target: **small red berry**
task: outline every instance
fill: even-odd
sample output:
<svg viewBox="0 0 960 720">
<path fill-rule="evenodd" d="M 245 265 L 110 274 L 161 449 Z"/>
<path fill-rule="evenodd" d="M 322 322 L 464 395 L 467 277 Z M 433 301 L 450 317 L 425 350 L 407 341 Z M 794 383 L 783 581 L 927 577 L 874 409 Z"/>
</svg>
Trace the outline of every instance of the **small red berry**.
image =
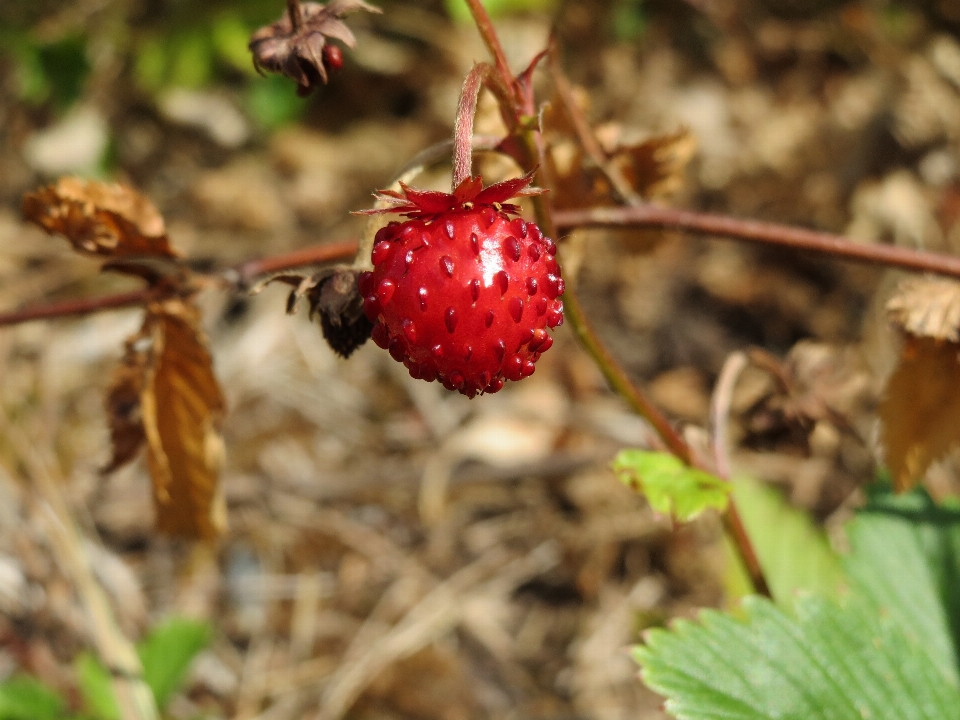
<svg viewBox="0 0 960 720">
<path fill-rule="evenodd" d="M 530 175 L 483 188 L 479 179 L 468 178 L 452 194 L 422 191 L 402 186 L 403 193 L 384 191 L 379 195 L 393 204 L 391 208 L 366 212 L 400 212 L 410 219 L 391 223 L 377 233 L 372 255 L 374 270 L 360 275 L 359 284 L 367 317 L 374 325 L 372 336 L 375 342 L 407 367 L 412 377 L 440 381 L 444 386 L 471 397 L 484 392 L 498 392 L 506 380 L 519 380 L 532 374 L 538 359 L 554 342 L 546 330 L 561 324 L 563 283 L 555 257 L 556 245 L 533 223 L 514 216 L 520 209 L 506 200 L 535 192 L 528 189 Z"/>
<path fill-rule="evenodd" d="M 325 44 L 321 52 L 323 62 L 328 70 L 339 70 L 343 65 L 343 52 L 338 46 L 331 44 Z"/>
</svg>

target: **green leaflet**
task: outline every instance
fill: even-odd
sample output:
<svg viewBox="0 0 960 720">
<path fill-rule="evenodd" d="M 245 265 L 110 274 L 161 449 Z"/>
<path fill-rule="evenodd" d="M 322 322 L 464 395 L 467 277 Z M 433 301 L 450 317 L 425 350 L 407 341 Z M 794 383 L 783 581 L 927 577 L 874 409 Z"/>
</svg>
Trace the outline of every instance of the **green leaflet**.
<svg viewBox="0 0 960 720">
<path fill-rule="evenodd" d="M 708 508 L 725 509 L 731 489 L 730 484 L 708 473 L 688 466 L 671 454 L 631 449 L 621 451 L 613 461 L 612 468 L 622 482 L 645 495 L 651 507 L 658 512 L 671 515 L 681 521 L 688 521 Z"/>
<path fill-rule="evenodd" d="M 912 642 L 892 618 L 882 616 L 864 603 L 852 603 L 843 609 L 832 601 L 813 596 L 798 599 L 795 618 L 764 599 L 753 597 L 744 600 L 745 622 L 718 611 L 704 611 L 698 624 L 681 620 L 670 630 L 650 630 L 646 644 L 633 652 L 642 669 L 642 677 L 649 687 L 667 696 L 666 709 L 673 715 L 684 720 L 810 720 L 862 720 L 866 718 L 908 720 L 941 720 L 960 717 L 960 693 L 938 670 L 926 650 Z"/>
<path fill-rule="evenodd" d="M 960 511 L 936 507 L 923 490 L 898 497 L 884 489 L 874 492 L 869 503 L 847 527 L 853 552 L 843 560 L 852 591 L 842 604 L 818 594 L 798 596 L 790 612 L 755 596 L 744 600 L 742 612 L 735 615 L 706 610 L 698 622 L 680 621 L 670 630 L 653 630 L 634 652 L 648 686 L 667 696 L 667 711 L 684 720 L 728 719 L 757 720 L 853 720 L 872 719 L 929 720 L 960 717 L 960 692 L 958 688 L 956 620 L 960 603 Z"/>
<path fill-rule="evenodd" d="M 755 481 L 744 479 L 734 482 L 734 497 L 741 517 L 756 551 L 775 600 L 783 607 L 791 608 L 796 591 L 806 591 L 819 593 L 827 597 L 836 598 L 838 589 L 844 579 L 841 559 L 831 547 L 826 537 L 805 512 L 791 506 L 777 490 Z"/>
</svg>

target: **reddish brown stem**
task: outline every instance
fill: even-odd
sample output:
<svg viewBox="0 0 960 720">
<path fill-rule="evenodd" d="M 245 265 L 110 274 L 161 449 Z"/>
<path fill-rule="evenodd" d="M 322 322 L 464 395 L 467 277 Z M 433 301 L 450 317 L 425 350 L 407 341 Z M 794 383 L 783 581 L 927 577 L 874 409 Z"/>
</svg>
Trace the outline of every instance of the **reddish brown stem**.
<svg viewBox="0 0 960 720">
<path fill-rule="evenodd" d="M 575 290 L 568 286 L 564 295 L 565 313 L 580 341 L 594 359 L 610 386 L 630 404 L 634 411 L 650 423 L 670 452 L 689 465 L 694 462 L 689 446 L 671 424 L 668 419 L 642 391 L 635 386 L 619 363 L 610 355 L 587 319 Z"/>
<path fill-rule="evenodd" d="M 346 260 L 354 256 L 357 252 L 358 244 L 356 240 L 339 242 L 307 247 L 284 254 L 244 262 L 234 268 L 239 277 L 240 283 L 245 285 L 260 276 L 309 265 Z"/>
<path fill-rule="evenodd" d="M 503 49 L 491 20 L 483 5 L 481 0 L 466 0 L 467 4 L 483 40 L 494 59 L 495 67 L 498 74 L 506 87 L 512 87 L 514 79 L 510 69 Z"/>
<path fill-rule="evenodd" d="M 728 216 L 646 205 L 636 207 L 596 208 L 582 210 L 557 211 L 556 216 L 557 226 L 566 229 L 588 226 L 664 228 L 725 237 L 744 241 L 816 252 L 843 259 L 916 271 L 930 272 L 953 277 L 960 277 L 960 257 L 889 245 L 857 243 L 843 236 L 773 223 L 740 219 Z"/>
<path fill-rule="evenodd" d="M 463 181 L 472 176 L 472 143 L 474 120 L 480 91 L 484 78 L 491 70 L 490 66 L 485 63 L 481 63 L 474 66 L 468 74 L 461 89 L 454 129 L 454 141 L 452 191 L 456 190 Z"/>
<path fill-rule="evenodd" d="M 81 316 L 101 311 L 140 306 L 161 298 L 173 291 L 170 287 L 162 288 L 150 288 L 100 297 L 68 300 L 33 306 L 0 314 L 0 327 L 38 320 Z M 357 241 L 339 242 L 305 248 L 281 255 L 245 262 L 232 268 L 235 278 L 234 284 L 244 287 L 258 276 L 310 265 L 349 259 L 355 255 L 357 248 Z"/>
<path fill-rule="evenodd" d="M 148 288 L 140 290 L 93 298 L 74 299 L 33 306 L 0 314 L 0 326 L 7 326 L 37 320 L 81 316 L 104 310 L 141 306 L 159 297 L 156 291 Z"/>
<path fill-rule="evenodd" d="M 731 497 L 723 517 L 724 526 L 735 544 L 756 592 L 768 598 L 772 598 L 772 593 L 752 543 L 743 523 L 736 505 Z"/>
</svg>

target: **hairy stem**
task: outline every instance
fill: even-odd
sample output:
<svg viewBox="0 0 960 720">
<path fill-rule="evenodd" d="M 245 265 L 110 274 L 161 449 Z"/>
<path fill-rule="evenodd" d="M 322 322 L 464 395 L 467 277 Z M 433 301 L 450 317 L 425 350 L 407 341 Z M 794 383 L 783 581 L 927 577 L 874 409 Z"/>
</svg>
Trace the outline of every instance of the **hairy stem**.
<svg viewBox="0 0 960 720">
<path fill-rule="evenodd" d="M 960 257 L 889 245 L 857 243 L 843 236 L 768 222 L 741 219 L 723 215 L 646 205 L 635 207 L 619 207 L 558 211 L 556 215 L 557 225 L 563 229 L 592 226 L 659 228 L 681 230 L 702 234 L 719 236 L 742 241 L 816 252 L 842 259 L 915 271 L 922 271 L 960 278 Z"/>
<path fill-rule="evenodd" d="M 452 191 L 456 190 L 463 181 L 472 176 L 472 146 L 474 121 L 479 95 L 485 76 L 489 74 L 492 69 L 487 63 L 480 63 L 475 65 L 467 75 L 461 90 L 455 123 L 452 186 Z"/>
</svg>

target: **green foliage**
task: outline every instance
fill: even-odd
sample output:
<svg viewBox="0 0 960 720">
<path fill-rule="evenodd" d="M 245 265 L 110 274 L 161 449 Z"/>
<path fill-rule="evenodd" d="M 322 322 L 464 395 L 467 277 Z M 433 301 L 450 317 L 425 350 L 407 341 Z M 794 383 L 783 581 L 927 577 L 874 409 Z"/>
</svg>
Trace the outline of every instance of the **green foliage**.
<svg viewBox="0 0 960 720">
<path fill-rule="evenodd" d="M 258 78 L 251 83 L 246 99 L 246 108 L 252 118 L 263 128 L 274 129 L 294 121 L 300 117 L 306 109 L 309 99 L 296 96 L 294 81 L 278 75 L 271 75 L 266 77 Z"/>
<path fill-rule="evenodd" d="M 854 591 L 880 612 L 891 617 L 913 640 L 926 649 L 942 672 L 949 674 L 954 684 L 960 687 L 960 570 L 960 509 L 955 505 L 938 507 L 925 491 L 919 490 L 899 496 L 882 487 L 873 491 L 867 505 L 848 526 L 848 535 L 853 553 L 847 558 L 846 567 Z"/>
<path fill-rule="evenodd" d="M 653 509 L 664 514 L 670 514 L 682 521 L 689 520 L 708 508 L 722 510 L 726 507 L 731 489 L 730 484 L 708 473 L 685 465 L 671 453 L 630 450 L 620 451 L 613 462 L 612 468 L 622 482 L 644 494 Z"/>
<path fill-rule="evenodd" d="M 886 487 L 873 493 L 869 503 L 848 526 L 852 552 L 843 562 L 852 589 L 842 604 L 824 596 L 831 588 L 821 584 L 820 594 L 798 596 L 791 612 L 759 598 L 744 599 L 743 617 L 706 610 L 698 623 L 680 621 L 670 630 L 653 630 L 635 653 L 647 685 L 667 696 L 667 709 L 677 717 L 692 720 L 726 718 L 749 720 L 820 718 L 860 720 L 865 717 L 905 720 L 960 717 L 960 678 L 957 661 L 957 631 L 951 624 L 960 609 L 960 579 L 957 575 L 960 546 L 960 510 L 936 507 L 922 490 L 896 497 Z M 828 562 L 828 575 L 835 579 L 836 568 Z M 797 546 L 790 553 L 803 554 Z"/>
<path fill-rule="evenodd" d="M 760 483 L 748 480 L 738 480 L 734 485 L 734 497 L 741 517 L 755 549 L 774 598 L 781 605 L 791 607 L 797 590 L 808 591 L 835 598 L 844 576 L 840 558 L 830 545 L 825 535 L 813 522 L 807 514 L 789 505 L 783 496 L 775 490 Z"/>
<path fill-rule="evenodd" d="M 483 5 L 492 18 L 523 12 L 536 12 L 551 13 L 557 4 L 557 0 L 483 0 Z M 446 0 L 446 7 L 450 17 L 459 23 L 472 24 L 472 16 L 465 0 Z"/>
<path fill-rule="evenodd" d="M 653 689 L 669 697 L 665 708 L 677 718 L 691 719 L 784 720 L 890 718 L 901 720 L 941 720 L 960 716 L 960 694 L 938 670 L 924 648 L 913 643 L 891 618 L 883 617 L 864 604 L 852 603 L 843 609 L 829 600 L 809 595 L 798 600 L 795 618 L 760 597 L 745 599 L 746 622 L 716 611 L 704 611 L 699 622 L 679 621 L 672 630 L 653 630 L 648 633 L 646 645 L 635 649 L 635 658 L 643 666 L 642 678 Z"/>
<path fill-rule="evenodd" d="M 647 20 L 643 5 L 643 0 L 617 0 L 613 8 L 612 19 L 614 36 L 620 41 L 635 41 L 641 38 L 647 29 Z"/>
<path fill-rule="evenodd" d="M 157 706 L 163 708 L 180 685 L 192 660 L 210 641 L 212 630 L 209 624 L 180 618 L 173 618 L 155 628 L 136 648 L 143 667 L 144 679 L 153 693 Z M 0 684 L 0 720 L 68 720 L 74 716 L 66 714 L 66 704 L 58 694 L 35 679 L 24 676 L 19 676 Z M 108 669 L 91 653 L 81 653 L 75 660 L 75 670 L 85 710 L 94 720 L 120 720 L 120 711 L 113 692 L 113 681 Z"/>
<path fill-rule="evenodd" d="M 13 58 L 17 92 L 21 100 L 34 105 L 49 102 L 58 110 L 65 110 L 80 97 L 91 68 L 87 55 L 85 39 L 79 35 L 71 35 L 52 42 L 38 42 L 29 33 L 0 29 L 0 52 L 6 52 Z"/>
<path fill-rule="evenodd" d="M 158 706 L 162 708 L 182 681 L 191 661 L 210 641 L 211 629 L 208 624 L 181 618 L 173 618 L 153 630 L 147 638 L 138 645 L 138 651 L 144 670 L 144 679 L 152 690 Z"/>
<path fill-rule="evenodd" d="M 57 720 L 63 717 L 64 703 L 58 694 L 38 681 L 27 676 L 17 676 L 0 684 L 0 720 Z"/>
<path fill-rule="evenodd" d="M 112 679 L 108 671 L 98 659 L 89 653 L 82 653 L 75 659 L 75 667 L 80 691 L 84 701 L 85 709 L 99 720 L 120 720 L 120 712 L 112 688 Z"/>
</svg>

